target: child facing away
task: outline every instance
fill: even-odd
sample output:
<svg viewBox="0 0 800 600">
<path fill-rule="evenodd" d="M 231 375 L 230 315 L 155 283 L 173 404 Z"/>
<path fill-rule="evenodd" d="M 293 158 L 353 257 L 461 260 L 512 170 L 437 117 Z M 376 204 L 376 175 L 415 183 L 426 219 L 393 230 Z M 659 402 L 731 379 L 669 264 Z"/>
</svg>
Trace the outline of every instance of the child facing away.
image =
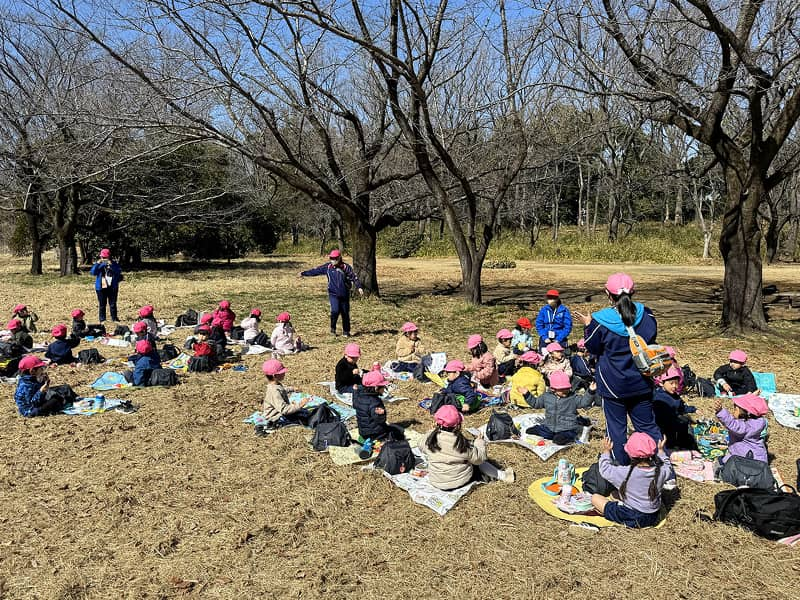
<svg viewBox="0 0 800 600">
<path fill-rule="evenodd" d="M 234 312 L 231 309 L 231 304 L 227 299 L 219 302 L 218 307 L 213 313 L 213 320 L 219 320 L 220 325 L 225 333 L 230 333 L 233 328 L 236 316 Z"/>
<path fill-rule="evenodd" d="M 539 346 L 540 351 L 549 344 L 556 342 L 563 346 L 567 346 L 567 340 L 572 329 L 572 319 L 570 310 L 561 303 L 560 294 L 557 289 L 551 289 L 546 292 L 546 304 L 540 309 L 535 322 L 537 332 L 539 336 Z"/>
<path fill-rule="evenodd" d="M 10 331 L 10 336 L 7 341 L 18 345 L 25 349 L 30 350 L 33 346 L 33 339 L 31 335 L 23 329 L 22 322 L 17 318 L 12 318 L 8 323 L 6 328 Z"/>
<path fill-rule="evenodd" d="M 465 374 L 465 366 L 462 361 L 456 360 L 451 360 L 446 364 L 444 369 L 446 376 L 447 383 L 441 391 L 446 394 L 453 394 L 458 400 L 460 404 L 462 412 L 475 412 L 480 408 L 481 400 L 479 396 L 474 388 L 468 375 Z"/>
<path fill-rule="evenodd" d="M 29 309 L 29 307 L 23 304 L 17 304 L 12 311 L 12 318 L 16 318 L 20 320 L 23 330 L 27 333 L 36 333 L 37 331 L 36 323 L 39 319 L 38 315 Z"/>
<path fill-rule="evenodd" d="M 540 371 L 547 380 L 550 374 L 556 371 L 561 371 L 567 374 L 571 378 L 573 374 L 569 359 L 565 356 L 563 347 L 557 342 L 553 342 L 546 346 L 547 355 L 542 363 L 540 367 Z"/>
<path fill-rule="evenodd" d="M 156 344 L 156 337 L 152 334 L 148 325 L 145 320 L 136 321 L 132 326 L 132 330 L 135 334 L 135 338 L 134 342 L 145 340 L 151 343 L 155 348 Z"/>
<path fill-rule="evenodd" d="M 298 403 L 289 403 L 288 394 L 294 389 L 284 387 L 283 383 L 287 369 L 278 359 L 269 359 L 262 364 L 262 371 L 268 381 L 262 408 L 262 415 L 267 422 L 266 429 L 274 429 L 281 426 L 291 424 L 307 425 L 309 414 L 304 408 L 311 398 L 304 398 Z M 260 433 L 258 426 L 256 432 Z"/>
<path fill-rule="evenodd" d="M 720 392 L 730 395 L 739 395 L 757 392 L 757 385 L 751 371 L 746 365 L 748 356 L 743 350 L 735 349 L 729 355 L 729 364 L 720 366 L 714 373 L 713 378 Z"/>
<path fill-rule="evenodd" d="M 515 482 L 515 475 L 512 469 L 501 470 L 487 461 L 487 445 L 484 436 L 480 434 L 471 442 L 463 434 L 461 428 L 463 417 L 453 405 L 445 405 L 438 409 L 434 416 L 435 428 L 419 443 L 419 448 L 426 457 L 430 484 L 440 490 L 448 491 L 460 488 L 473 481 L 499 480 L 509 483 Z"/>
<path fill-rule="evenodd" d="M 34 417 L 55 414 L 61 411 L 63 407 L 63 400 L 60 395 L 55 394 L 48 400 L 47 393 L 50 388 L 50 379 L 45 372 L 46 364 L 36 356 L 29 355 L 22 358 L 19 363 L 19 377 L 15 391 L 15 400 L 19 413 L 24 417 Z"/>
<path fill-rule="evenodd" d="M 131 382 L 136 386 L 147 386 L 150 379 L 150 376 L 153 370 L 162 368 L 160 357 L 152 343 L 147 340 L 143 339 L 136 342 L 135 348 L 136 354 L 130 357 L 134 365 Z"/>
<path fill-rule="evenodd" d="M 335 384 L 336 390 L 340 393 L 353 393 L 356 388 L 362 383 L 362 372 L 357 363 L 361 355 L 361 350 L 359 345 L 355 343 L 350 343 L 345 346 L 343 357 L 336 363 L 335 372 Z"/>
<path fill-rule="evenodd" d="M 224 325 L 221 319 L 216 316 L 212 321 L 210 329 L 210 333 L 208 341 L 214 348 L 216 356 L 221 359 L 226 353 L 228 337 L 224 329 Z"/>
<path fill-rule="evenodd" d="M 365 440 L 370 439 L 374 441 L 387 439 L 400 440 L 405 439 L 402 430 L 387 423 L 386 408 L 381 398 L 389 384 L 379 369 L 374 369 L 363 376 L 361 386 L 357 388 L 353 394 L 353 408 L 355 409 L 359 436 Z"/>
<path fill-rule="evenodd" d="M 537 352 L 530 350 L 520 356 L 519 359 L 522 366 L 519 368 L 510 380 L 511 386 L 509 397 L 510 402 L 516 406 L 527 407 L 528 405 L 523 394 L 519 390 L 523 388 L 536 397 L 540 396 L 546 392 L 546 384 L 543 376 L 535 367 L 541 363 L 542 358 Z"/>
<path fill-rule="evenodd" d="M 682 374 L 682 370 L 673 364 L 665 373 L 655 378 L 656 387 L 653 398 L 653 410 L 656 422 L 663 436 L 667 441 L 667 446 L 672 449 L 696 450 L 696 442 L 690 430 L 690 422 L 686 415 L 696 412 L 696 407 L 685 404 L 680 395 L 679 388 Z"/>
<path fill-rule="evenodd" d="M 189 371 L 196 372 L 209 372 L 213 371 L 217 364 L 217 358 L 214 346 L 208 342 L 211 331 L 207 325 L 203 325 L 198 327 L 194 342 L 192 345 L 193 356 L 189 359 L 188 366 Z"/>
<path fill-rule="evenodd" d="M 729 445 L 726 454 L 720 457 L 719 461 L 722 465 L 732 456 L 738 456 L 747 457 L 751 452 L 753 459 L 768 463 L 768 454 L 765 439 L 767 421 L 764 417 L 768 411 L 768 407 L 764 399 L 753 393 L 734 397 L 732 401 L 734 405 L 731 413 L 724 408 L 721 399 L 717 399 L 715 403 L 715 409 L 717 420 L 729 431 Z"/>
<path fill-rule="evenodd" d="M 250 311 L 249 316 L 241 321 L 240 325 L 243 331 L 243 341 L 248 344 L 253 344 L 256 337 L 261 333 L 260 326 L 262 312 L 259 308 L 255 308 Z"/>
<path fill-rule="evenodd" d="M 214 318 L 212 313 L 203 313 L 200 317 L 198 324 L 193 331 L 194 334 L 197 334 L 199 328 L 203 326 L 207 326 L 210 328 Z"/>
<path fill-rule="evenodd" d="M 567 445 L 575 442 L 581 435 L 583 428 L 592 425 L 589 420 L 579 415 L 576 410 L 589 408 L 597 404 L 596 384 L 591 385 L 588 392 L 580 395 L 572 393 L 569 375 L 561 371 L 553 371 L 550 376 L 550 391 L 535 398 L 526 388 L 518 388 L 519 392 L 523 394 L 526 402 L 533 409 L 545 409 L 545 419 L 543 423 L 535 425 L 527 429 L 526 433 L 553 440 L 557 445 Z"/>
<path fill-rule="evenodd" d="M 472 357 L 469 365 L 466 369 L 483 387 L 489 389 L 498 384 L 499 380 L 499 376 L 497 366 L 493 355 L 489 352 L 488 348 L 481 335 L 477 334 L 469 335 L 467 342 L 467 347 Z"/>
<path fill-rule="evenodd" d="M 76 358 L 72 355 L 72 349 L 78 346 L 80 342 L 80 338 L 71 334 L 68 338 L 67 335 L 67 327 L 63 324 L 58 324 L 52 328 L 51 333 L 54 339 L 48 346 L 44 356 L 54 364 L 61 365 L 72 364 L 76 362 Z"/>
<path fill-rule="evenodd" d="M 529 318 L 525 317 L 522 317 L 517 320 L 513 331 L 512 344 L 513 351 L 517 354 L 522 354 L 527 351 L 532 349 L 533 345 L 533 340 L 531 333 L 532 324 Z"/>
<path fill-rule="evenodd" d="M 496 335 L 498 343 L 493 352 L 497 366 L 499 377 L 508 377 L 513 375 L 518 366 L 517 355 L 513 353 L 512 344 L 513 334 L 510 330 L 503 328 Z"/>
<path fill-rule="evenodd" d="M 302 349 L 302 343 L 299 337 L 295 336 L 296 332 L 291 321 L 291 314 L 285 311 L 276 316 L 276 324 L 271 334 L 270 341 L 275 352 L 281 354 L 292 354 L 298 352 Z"/>
<path fill-rule="evenodd" d="M 603 440 L 603 451 L 599 459 L 599 471 L 601 476 L 617 488 L 619 495 L 619 501 L 613 501 L 599 494 L 593 494 L 591 499 L 594 507 L 603 517 L 610 521 L 622 524 L 630 528 L 652 527 L 658 524 L 661 505 L 661 490 L 671 474 L 671 465 L 664 451 L 665 439 L 661 439 L 658 444 L 647 434 L 635 431 L 630 437 L 624 447 L 632 462 L 627 466 L 617 466 L 612 462 L 611 455 L 613 445 L 609 437 Z"/>
<path fill-rule="evenodd" d="M 419 331 L 417 325 L 412 322 L 406 322 L 400 328 L 401 334 L 398 339 L 396 345 L 396 362 L 393 366 L 394 370 L 398 372 L 414 372 L 419 365 L 422 359 L 427 353 L 422 343 L 419 338 Z"/>
<path fill-rule="evenodd" d="M 572 369 L 573 377 L 573 384 L 577 387 L 587 388 L 590 383 L 594 382 L 595 374 L 595 360 L 593 356 L 589 354 L 585 346 L 585 341 L 582 337 L 575 345 L 575 351 L 570 358 L 570 365 Z"/>
<path fill-rule="evenodd" d="M 154 307 L 151 305 L 146 305 L 138 310 L 139 320 L 138 322 L 142 322 L 146 325 L 148 333 L 152 336 L 153 340 L 157 339 L 158 331 L 158 325 L 154 313 Z"/>
</svg>

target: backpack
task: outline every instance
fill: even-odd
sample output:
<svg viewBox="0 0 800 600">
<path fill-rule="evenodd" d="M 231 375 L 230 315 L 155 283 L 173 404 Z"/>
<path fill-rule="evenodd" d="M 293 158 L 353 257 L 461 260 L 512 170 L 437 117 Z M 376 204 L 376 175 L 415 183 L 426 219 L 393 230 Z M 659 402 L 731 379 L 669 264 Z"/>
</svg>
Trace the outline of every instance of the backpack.
<svg viewBox="0 0 800 600">
<path fill-rule="evenodd" d="M 93 364 L 98 364 L 103 363 L 105 359 L 100 355 L 97 349 L 93 348 L 90 348 L 79 351 L 77 359 L 82 364 L 88 365 Z"/>
<path fill-rule="evenodd" d="M 698 380 L 697 376 L 687 363 L 681 369 L 683 374 L 684 380 L 684 388 L 689 389 L 695 387 Z"/>
<path fill-rule="evenodd" d="M 0 357 L 5 358 L 14 358 L 21 357 L 25 353 L 24 348 L 20 345 L 14 342 L 0 342 Z"/>
<path fill-rule="evenodd" d="M 326 422 L 320 423 L 316 426 L 311 442 L 313 449 L 320 452 L 326 451 L 329 446 L 335 446 L 346 447 L 351 445 L 352 441 L 345 425 L 338 420 L 334 422 Z"/>
<path fill-rule="evenodd" d="M 715 506 L 714 520 L 743 527 L 762 537 L 773 540 L 800 534 L 800 497 L 793 488 L 791 492 L 773 491 L 748 488 L 742 488 L 717 493 L 714 498 Z"/>
<path fill-rule="evenodd" d="M 48 401 L 55 397 L 60 397 L 62 406 L 71 404 L 79 398 L 75 391 L 68 385 L 64 384 L 64 385 L 55 386 L 49 389 L 45 395 L 45 400 Z"/>
<path fill-rule="evenodd" d="M 384 442 L 376 459 L 374 465 L 376 469 L 381 469 L 390 475 L 394 475 L 411 472 L 416 464 L 416 460 L 408 440 L 393 440 Z"/>
<path fill-rule="evenodd" d="M 642 337 L 637 334 L 632 326 L 626 326 L 626 330 L 628 334 L 630 349 L 633 356 L 633 362 L 642 375 L 649 377 L 655 377 L 665 372 L 674 362 L 663 345 L 657 344 L 648 345 Z"/>
<path fill-rule="evenodd" d="M 188 372 L 208 372 L 212 371 L 214 367 L 211 360 L 209 356 L 194 356 L 189 359 L 188 364 Z"/>
<path fill-rule="evenodd" d="M 17 374 L 18 370 L 18 365 L 22 357 L 17 357 L 15 358 L 0 358 L 0 376 L 11 377 Z"/>
<path fill-rule="evenodd" d="M 714 384 L 711 380 L 704 378 L 697 378 L 694 388 L 698 396 L 703 397 L 707 397 L 711 398 L 715 397 L 716 393 L 716 388 Z"/>
<path fill-rule="evenodd" d="M 314 408 L 308 418 L 308 427 L 315 428 L 322 423 L 331 423 L 340 421 L 339 416 L 327 403 L 323 403 Z"/>
<path fill-rule="evenodd" d="M 172 344 L 164 344 L 162 348 L 158 352 L 160 358 L 162 362 L 167 362 L 172 360 L 178 356 L 179 352 L 177 348 Z"/>
<path fill-rule="evenodd" d="M 510 414 L 503 412 L 493 411 L 486 427 L 486 438 L 491 441 L 507 440 L 520 435 L 520 430 L 516 427 Z"/>
<path fill-rule="evenodd" d="M 148 386 L 165 386 L 167 387 L 176 385 L 178 381 L 177 373 L 171 369 L 165 369 L 153 369 L 146 384 Z"/>
<path fill-rule="evenodd" d="M 432 396 L 429 411 L 433 416 L 439 408 L 446 405 L 450 405 L 454 406 L 461 411 L 461 404 L 454 393 L 447 393 L 439 391 Z"/>
<path fill-rule="evenodd" d="M 747 456 L 732 455 L 725 462 L 719 472 L 719 475 L 722 480 L 738 487 L 744 487 L 767 490 L 773 490 L 776 486 L 776 482 L 768 464 L 762 461 L 756 460 L 752 458 L 752 451 L 749 451 Z"/>
<path fill-rule="evenodd" d="M 230 333 L 230 339 L 237 341 L 243 340 L 244 336 L 244 329 L 239 326 L 234 326 Z"/>
<path fill-rule="evenodd" d="M 192 309 L 187 309 L 187 311 L 181 315 L 176 318 L 175 327 L 195 326 L 198 322 L 198 313 Z"/>
<path fill-rule="evenodd" d="M 272 346 L 270 338 L 263 332 L 259 332 L 250 342 L 251 345 L 257 345 L 268 348 L 271 348 Z"/>
<path fill-rule="evenodd" d="M 113 337 L 124 337 L 131 332 L 128 326 L 124 325 L 117 325 L 114 330 Z M 104 331 L 105 334 L 105 328 Z"/>
<path fill-rule="evenodd" d="M 582 485 L 582 490 L 587 493 L 596 493 L 604 496 L 608 496 L 617 489 L 613 485 L 600 475 L 599 467 L 599 463 L 594 463 L 581 475 Z"/>
</svg>

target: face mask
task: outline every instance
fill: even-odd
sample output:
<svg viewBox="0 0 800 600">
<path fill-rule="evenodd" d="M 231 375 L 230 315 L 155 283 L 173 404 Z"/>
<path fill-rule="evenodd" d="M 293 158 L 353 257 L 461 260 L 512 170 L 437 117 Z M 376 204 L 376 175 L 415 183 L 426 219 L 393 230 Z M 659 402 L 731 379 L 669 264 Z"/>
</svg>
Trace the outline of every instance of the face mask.
<svg viewBox="0 0 800 600">
<path fill-rule="evenodd" d="M 553 306 L 557 303 L 556 299 L 548 298 L 546 301 L 549 306 Z"/>
<path fill-rule="evenodd" d="M 338 262 L 337 260 L 330 260 L 330 264 L 335 266 L 339 263 Z"/>
</svg>

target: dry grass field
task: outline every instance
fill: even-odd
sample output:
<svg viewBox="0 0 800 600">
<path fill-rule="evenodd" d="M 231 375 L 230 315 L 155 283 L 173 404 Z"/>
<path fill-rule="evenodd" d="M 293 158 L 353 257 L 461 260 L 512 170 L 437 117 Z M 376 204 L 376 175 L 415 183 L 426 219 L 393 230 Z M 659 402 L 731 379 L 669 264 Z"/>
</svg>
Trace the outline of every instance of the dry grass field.
<svg viewBox="0 0 800 600">
<path fill-rule="evenodd" d="M 680 481 L 680 491 L 663 529 L 638 531 L 610 528 L 592 536 L 573 535 L 565 523 L 545 515 L 527 496 L 527 485 L 552 471 L 556 459 L 544 462 L 520 447 L 491 446 L 490 456 L 518 473 L 515 485 L 498 483 L 477 487 L 443 518 L 411 502 L 409 496 L 378 475 L 333 465 L 328 456 L 310 451 L 305 430 L 294 427 L 260 439 L 241 420 L 260 406 L 264 385 L 258 357 L 244 357 L 249 371 L 188 375 L 178 387 L 120 392 L 141 407 L 137 414 L 25 419 L 16 414 L 11 385 L 0 388 L 0 597 L 75 600 L 85 598 L 586 598 L 597 599 L 646 598 L 797 599 L 800 587 L 800 554 L 735 528 L 693 521 L 695 510 L 713 510 L 713 495 L 723 487 Z M 399 325 L 407 319 L 418 322 L 426 345 L 464 359 L 466 335 L 478 331 L 489 337 L 521 315 L 533 316 L 545 289 L 559 286 L 568 305 L 584 311 L 601 307 L 601 286 L 609 272 L 625 269 L 636 278 L 640 298 L 658 314 L 661 341 L 678 347 L 680 360 L 707 377 L 735 346 L 749 351 L 753 369 L 776 372 L 780 391 L 800 390 L 797 362 L 800 310 L 773 309 L 771 334 L 731 340 L 718 334 L 720 266 L 554 265 L 518 262 L 517 269 L 485 271 L 487 305 L 476 309 L 454 296 L 430 294 L 459 279 L 456 260 L 383 260 L 379 266 L 384 298 L 353 301 L 354 330 L 364 351 L 363 364 L 391 358 Z M 268 317 L 289 309 L 300 334 L 316 349 L 287 359 L 287 383 L 319 394 L 318 381 L 330 378 L 344 342 L 329 336 L 324 278 L 298 280 L 297 271 L 317 263 L 318 257 L 279 256 L 193 270 L 148 270 L 128 274 L 120 292 L 120 318 L 129 323 L 140 305 L 153 303 L 158 317 L 171 321 L 187 308 L 204 309 L 227 297 L 239 316 L 258 305 Z M 0 310 L 7 312 L 19 300 L 38 311 L 43 329 L 68 320 L 71 308 L 84 307 L 91 323 L 96 315 L 92 277 L 57 278 L 52 270 L 39 279 L 27 275 L 27 262 L 4 256 L 0 276 Z M 411 399 L 388 406 L 391 421 L 417 421 L 412 427 L 426 432 L 433 420 L 416 405 L 433 387 L 407 382 L 400 391 Z M 800 434 L 771 422 L 771 450 L 785 479 L 794 481 Z M 104 369 L 100 366 L 83 369 L 56 368 L 50 378 L 89 394 L 88 384 Z M 795 267 L 766 268 L 765 283 L 800 291 L 800 271 Z M 578 446 L 563 454 L 578 466 L 593 463 L 601 441 L 595 435 L 590 446 Z M 697 401 L 699 415 L 710 415 L 710 401 Z M 466 420 L 476 426 L 488 418 L 485 411 Z M 99 347 L 106 357 L 124 355 Z"/>
</svg>

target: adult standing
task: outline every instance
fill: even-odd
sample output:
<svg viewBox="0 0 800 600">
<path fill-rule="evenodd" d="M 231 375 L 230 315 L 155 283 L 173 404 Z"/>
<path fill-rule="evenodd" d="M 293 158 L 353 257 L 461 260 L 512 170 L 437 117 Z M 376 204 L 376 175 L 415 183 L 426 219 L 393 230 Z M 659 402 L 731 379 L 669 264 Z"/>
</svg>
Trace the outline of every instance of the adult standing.
<svg viewBox="0 0 800 600">
<path fill-rule="evenodd" d="M 343 262 L 340 250 L 334 248 L 329 255 L 329 262 L 312 269 L 301 272 L 300 277 L 308 277 L 326 275 L 328 280 L 328 292 L 330 304 L 330 329 L 332 335 L 336 336 L 337 323 L 340 315 L 342 319 L 343 337 L 350 337 L 351 333 L 350 312 L 350 291 L 354 285 L 362 297 L 364 292 L 359 280 L 351 266 Z"/>
<path fill-rule="evenodd" d="M 107 248 L 100 250 L 99 259 L 92 266 L 90 272 L 95 278 L 95 289 L 97 293 L 99 322 L 103 323 L 106 319 L 106 305 L 108 305 L 112 321 L 118 322 L 117 303 L 119 284 L 123 279 L 121 266 L 111 257 L 111 251 Z"/>
<path fill-rule="evenodd" d="M 657 323 L 650 309 L 632 299 L 635 285 L 631 277 L 623 273 L 617 273 L 609 276 L 605 286 L 605 292 L 612 306 L 589 315 L 575 312 L 585 325 L 585 345 L 588 352 L 597 357 L 596 378 L 597 392 L 602 397 L 608 435 L 613 443 L 613 457 L 621 465 L 629 465 L 630 459 L 624 448 L 627 438 L 627 421 L 629 416 L 635 430 L 649 435 L 657 444 L 662 437 L 655 420 L 653 409 L 653 381 L 642 375 L 634 363 L 626 326 L 630 326 L 649 344 L 655 343 L 657 333 Z"/>
<path fill-rule="evenodd" d="M 546 304 L 540 309 L 535 322 L 536 328 L 539 335 L 539 348 L 540 352 L 549 344 L 556 342 L 566 349 L 568 345 L 567 341 L 572 329 L 572 317 L 569 309 L 561 303 L 559 290 L 551 289 L 546 292 Z"/>
</svg>

